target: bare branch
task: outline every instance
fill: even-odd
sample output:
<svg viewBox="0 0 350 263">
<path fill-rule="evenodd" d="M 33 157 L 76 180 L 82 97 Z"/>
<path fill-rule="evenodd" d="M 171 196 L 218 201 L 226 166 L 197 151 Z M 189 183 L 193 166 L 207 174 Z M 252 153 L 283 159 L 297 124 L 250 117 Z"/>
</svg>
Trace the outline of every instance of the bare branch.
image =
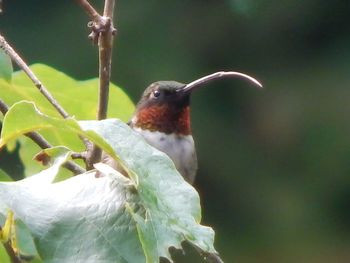
<svg viewBox="0 0 350 263">
<path fill-rule="evenodd" d="M 109 17 L 113 22 L 114 8 L 115 4 L 115 0 L 106 0 L 105 2 L 104 9 L 104 13 L 103 13 L 105 17 Z"/>
<path fill-rule="evenodd" d="M 86 152 L 74 152 L 71 154 L 71 158 L 74 159 L 79 159 L 86 160 Z"/>
<path fill-rule="evenodd" d="M 98 13 L 94 7 L 86 0 L 76 0 L 78 4 L 82 7 L 91 19 L 92 20 L 88 23 L 88 27 L 93 31 L 89 34 L 89 39 L 91 39 L 95 45 L 96 43 L 97 45 L 100 35 L 100 33 L 109 31 L 111 27 L 111 22 L 113 14 L 114 2 L 115 1 L 106 3 L 105 8 L 105 10 L 112 10 L 112 12 L 107 12 L 102 16 Z M 112 31 L 113 35 L 116 30 L 112 26 Z M 112 16 L 108 15 L 112 13 Z"/>
<path fill-rule="evenodd" d="M 38 89 L 51 104 L 59 113 L 62 117 L 66 118 L 70 116 L 69 115 L 63 108 L 53 97 L 51 94 L 36 76 L 31 70 L 28 66 L 23 60 L 16 52 L 7 42 L 4 37 L 0 34 L 0 48 L 4 50 L 6 54 L 8 54 L 13 61 L 24 71 Z"/>
<path fill-rule="evenodd" d="M 51 148 L 52 146 L 47 140 L 38 133 L 36 132 L 31 132 L 24 134 L 24 135 L 29 138 L 38 145 L 41 149 Z M 75 163 L 71 161 L 68 161 L 62 166 L 69 170 L 75 174 L 80 174 L 85 172 L 85 170 L 81 167 Z M 5 115 L 9 109 L 7 105 L 0 99 L 0 110 L 3 115 Z"/>
<path fill-rule="evenodd" d="M 105 0 L 104 12 L 104 16 L 107 20 L 107 26 L 105 31 L 101 32 L 99 39 L 99 68 L 100 88 L 98 109 L 97 120 L 105 119 L 107 116 L 107 112 L 109 91 L 109 87 L 111 72 L 112 51 L 113 43 L 113 38 L 116 31 L 113 25 L 113 20 L 114 8 L 115 0 Z"/>
<path fill-rule="evenodd" d="M 99 87 L 99 97 L 98 104 L 97 119 L 100 120 L 107 118 L 107 113 L 109 93 L 109 88 L 111 72 L 113 38 L 116 32 L 113 24 L 113 20 L 115 0 L 105 0 L 103 16 L 100 16 L 96 10 L 91 5 L 88 1 L 84 0 L 76 0 L 88 14 L 92 20 L 89 24 L 93 32 L 89 36 L 95 43 L 98 39 L 99 53 L 99 78 L 100 82 Z M 88 170 L 93 168 L 93 164 L 101 160 L 102 151 L 94 144 L 88 152 L 86 161 Z"/>
<path fill-rule="evenodd" d="M 81 5 L 81 6 L 86 12 L 90 17 L 91 19 L 95 21 L 100 19 L 101 16 L 100 15 L 95 9 L 88 1 L 84 0 L 76 0 L 77 3 Z"/>
<path fill-rule="evenodd" d="M 67 161 L 67 162 L 63 164 L 63 167 L 70 171 L 74 173 L 74 175 L 76 175 L 81 174 L 86 172 L 87 171 L 80 166 L 75 163 L 76 162 L 71 161 Z"/>
</svg>

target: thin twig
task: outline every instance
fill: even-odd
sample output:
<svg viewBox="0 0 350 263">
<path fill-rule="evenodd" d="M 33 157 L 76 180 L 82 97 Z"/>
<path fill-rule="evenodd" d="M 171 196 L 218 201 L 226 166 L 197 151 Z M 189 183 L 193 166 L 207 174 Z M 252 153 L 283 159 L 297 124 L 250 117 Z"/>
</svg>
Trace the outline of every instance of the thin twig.
<svg viewBox="0 0 350 263">
<path fill-rule="evenodd" d="M 85 168 L 84 170 L 83 168 L 72 161 L 68 161 L 62 165 L 63 167 L 72 172 L 76 175 L 81 174 L 86 172 Z"/>
<path fill-rule="evenodd" d="M 90 17 L 93 21 L 100 19 L 101 16 L 100 15 L 96 10 L 88 1 L 84 0 L 76 0 L 76 2 L 82 6 L 82 7 Z"/>
<path fill-rule="evenodd" d="M 36 132 L 28 132 L 30 133 L 25 133 L 24 135 L 29 138 L 38 145 L 41 149 L 51 148 L 52 146 L 47 140 L 38 133 Z M 80 174 L 85 172 L 85 170 L 81 167 L 72 161 L 68 161 L 62 165 L 64 167 L 69 170 L 75 174 Z M 0 111 L 4 116 L 7 112 L 9 108 L 0 98 Z"/>
<path fill-rule="evenodd" d="M 91 4 L 86 0 L 76 0 L 76 1 L 85 11 L 91 19 L 92 20 L 88 23 L 88 27 L 93 31 L 89 34 L 89 39 L 91 39 L 95 45 L 96 43 L 97 45 L 100 35 L 100 33 L 103 32 L 109 31 L 111 25 L 109 16 L 104 14 L 102 17 Z M 109 9 L 110 7 L 110 3 L 106 3 L 109 5 L 105 5 L 105 9 Z M 114 33 L 116 29 L 112 28 L 112 32 Z M 113 2 L 113 6 L 114 8 L 114 4 Z"/>
<path fill-rule="evenodd" d="M 71 154 L 71 158 L 74 159 L 80 159 L 85 160 L 86 158 L 86 152 L 74 152 Z"/>
<path fill-rule="evenodd" d="M 36 76 L 28 66 L 23 60 L 16 52 L 7 42 L 4 37 L 0 34 L 0 48 L 4 50 L 6 54 L 8 54 L 13 61 L 24 71 L 38 89 L 51 104 L 59 113 L 62 117 L 66 118 L 70 116 L 69 115 L 63 108 L 54 98 L 51 94 Z"/>
<path fill-rule="evenodd" d="M 113 40 L 116 30 L 113 24 L 113 20 L 115 0 L 105 0 L 103 16 L 100 16 L 96 10 L 91 5 L 88 1 L 84 0 L 76 0 L 88 14 L 93 21 L 89 24 L 93 32 L 89 36 L 95 43 L 98 38 L 99 54 L 99 78 L 100 82 L 99 87 L 99 97 L 98 104 L 97 119 L 100 120 L 107 118 L 107 113 L 111 70 L 112 52 Z M 102 152 L 100 148 L 94 145 L 88 151 L 86 162 L 87 164 L 87 169 L 92 169 L 94 164 L 101 160 Z"/>
</svg>

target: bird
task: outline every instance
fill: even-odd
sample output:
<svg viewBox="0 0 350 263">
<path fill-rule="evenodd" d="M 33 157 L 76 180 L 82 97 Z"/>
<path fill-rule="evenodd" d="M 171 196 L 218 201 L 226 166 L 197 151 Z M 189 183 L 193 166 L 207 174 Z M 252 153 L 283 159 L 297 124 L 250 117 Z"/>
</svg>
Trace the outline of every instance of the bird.
<svg viewBox="0 0 350 263">
<path fill-rule="evenodd" d="M 243 73 L 232 71 L 220 71 L 203 77 L 189 83 L 185 84 L 175 81 L 158 81 L 151 84 L 146 88 L 136 106 L 135 111 L 131 119 L 128 123 L 132 130 L 139 134 L 145 139 L 147 143 L 168 155 L 175 165 L 176 169 L 188 183 L 193 184 L 194 182 L 198 167 L 195 143 L 192 134 L 190 116 L 190 100 L 192 92 L 214 80 L 232 77 L 239 77 L 247 79 L 259 87 L 263 87 L 256 79 Z"/>
</svg>

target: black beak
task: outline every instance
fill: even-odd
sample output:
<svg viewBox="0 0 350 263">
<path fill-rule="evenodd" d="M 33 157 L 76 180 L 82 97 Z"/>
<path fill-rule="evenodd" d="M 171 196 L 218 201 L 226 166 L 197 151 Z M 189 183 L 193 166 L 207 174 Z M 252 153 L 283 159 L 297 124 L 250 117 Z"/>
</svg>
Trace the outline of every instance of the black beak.
<svg viewBox="0 0 350 263">
<path fill-rule="evenodd" d="M 226 72 L 222 71 L 221 71 L 203 77 L 196 80 L 188 84 L 187 84 L 182 88 L 178 90 L 179 92 L 187 94 L 200 87 L 212 81 L 219 79 L 225 78 L 238 77 L 243 78 L 248 80 L 260 88 L 262 88 L 263 87 L 261 83 L 254 78 L 250 76 L 243 73 L 231 71 Z"/>
</svg>

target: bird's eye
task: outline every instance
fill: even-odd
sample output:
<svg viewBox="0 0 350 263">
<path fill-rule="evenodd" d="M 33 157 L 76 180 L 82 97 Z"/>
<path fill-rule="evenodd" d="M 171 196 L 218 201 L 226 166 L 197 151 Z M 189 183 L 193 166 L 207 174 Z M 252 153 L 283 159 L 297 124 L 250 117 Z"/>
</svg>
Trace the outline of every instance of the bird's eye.
<svg viewBox="0 0 350 263">
<path fill-rule="evenodd" d="M 160 96 L 161 92 L 158 90 L 154 90 L 153 93 L 152 92 L 154 98 L 158 98 Z"/>
</svg>

